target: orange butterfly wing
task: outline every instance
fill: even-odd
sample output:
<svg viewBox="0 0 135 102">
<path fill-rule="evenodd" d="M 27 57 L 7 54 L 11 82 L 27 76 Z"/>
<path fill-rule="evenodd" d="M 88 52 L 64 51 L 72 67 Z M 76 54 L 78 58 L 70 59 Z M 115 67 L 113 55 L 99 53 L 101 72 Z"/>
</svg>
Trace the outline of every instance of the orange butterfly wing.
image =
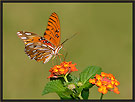
<svg viewBox="0 0 135 102">
<path fill-rule="evenodd" d="M 54 46 L 58 47 L 60 44 L 60 23 L 58 17 L 58 16 L 55 12 L 53 13 L 52 13 L 48 21 L 48 24 L 46 30 L 44 34 L 45 39 L 46 39 L 51 42 Z"/>
<path fill-rule="evenodd" d="M 37 61 L 43 61 L 43 63 L 44 63 L 48 62 L 51 58 L 53 54 L 52 53 L 52 48 L 51 48 L 40 40 L 42 37 L 36 34 L 31 32 L 19 31 L 18 30 L 17 34 L 20 39 L 25 43 L 25 52 L 28 56 L 29 57 L 32 59 L 35 59 Z"/>
<path fill-rule="evenodd" d="M 18 31 L 17 34 L 20 39 L 22 39 L 22 40 L 25 44 L 25 52 L 31 59 L 35 59 L 37 61 L 43 61 L 43 63 L 45 63 L 49 61 L 54 54 L 55 52 L 53 51 L 57 49 L 60 44 L 60 23 L 58 17 L 56 13 L 52 13 L 52 14 L 49 19 L 48 23 L 47 28 L 44 34 L 44 37 L 42 37 L 34 33 L 22 31 Z M 57 51 L 61 49 L 60 48 L 58 49 L 57 50 Z"/>
</svg>

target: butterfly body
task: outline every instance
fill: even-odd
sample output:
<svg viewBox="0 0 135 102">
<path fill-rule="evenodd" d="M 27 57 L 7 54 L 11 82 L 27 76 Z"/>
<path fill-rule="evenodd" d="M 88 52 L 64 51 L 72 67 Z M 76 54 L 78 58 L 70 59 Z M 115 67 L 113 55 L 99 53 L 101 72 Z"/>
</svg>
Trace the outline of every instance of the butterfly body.
<svg viewBox="0 0 135 102">
<path fill-rule="evenodd" d="M 60 25 L 58 17 L 56 13 L 52 13 L 52 15 L 50 16 L 46 30 L 44 33 L 44 36 L 42 37 L 36 34 L 31 32 L 19 31 L 17 33 L 18 37 L 23 40 L 23 41 L 25 45 L 25 52 L 31 59 L 35 59 L 37 61 L 43 61 L 43 63 L 45 63 L 49 61 L 52 57 L 54 54 L 54 56 L 58 55 L 59 50 L 62 48 L 62 44 L 60 44 Z"/>
</svg>

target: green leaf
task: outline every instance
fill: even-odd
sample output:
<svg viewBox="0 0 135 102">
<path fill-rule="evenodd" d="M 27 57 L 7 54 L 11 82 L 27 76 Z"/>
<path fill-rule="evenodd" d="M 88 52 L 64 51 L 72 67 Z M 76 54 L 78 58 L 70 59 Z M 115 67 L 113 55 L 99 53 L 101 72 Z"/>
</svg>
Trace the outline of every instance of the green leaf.
<svg viewBox="0 0 135 102">
<path fill-rule="evenodd" d="M 88 89 L 92 87 L 93 86 L 95 85 L 92 84 L 88 82 L 90 81 L 86 82 L 83 86 L 83 88 Z"/>
<path fill-rule="evenodd" d="M 61 99 L 68 100 L 75 99 L 71 96 L 73 92 L 71 90 L 67 89 L 63 92 L 61 92 L 57 93 Z"/>
<path fill-rule="evenodd" d="M 81 93 L 81 97 L 82 95 L 83 99 L 88 99 L 89 93 L 89 88 L 90 88 L 95 85 L 91 85 L 93 84 L 89 83 L 89 79 L 94 77 L 96 74 L 100 74 L 102 71 L 100 67 L 96 66 L 90 66 L 88 67 L 84 70 L 84 71 L 80 73 L 80 77 L 79 81 L 82 82 L 83 85 L 82 86 L 78 88 L 78 93 L 82 92 Z"/>
<path fill-rule="evenodd" d="M 63 85 L 65 81 L 63 77 L 59 77 L 57 78 L 50 78 L 50 81 L 56 80 L 60 80 L 62 83 Z"/>
<path fill-rule="evenodd" d="M 83 99 L 87 100 L 89 96 L 89 89 L 83 89 L 81 93 L 81 95 L 83 98 Z"/>
<path fill-rule="evenodd" d="M 100 74 L 102 71 L 100 67 L 96 66 L 89 66 L 89 67 L 84 70 L 84 71 L 80 73 L 80 80 L 83 84 L 88 83 L 90 78 L 93 78 L 96 74 Z"/>
<path fill-rule="evenodd" d="M 77 76 L 69 75 L 72 80 L 70 82 L 74 83 L 78 84 L 77 83 L 79 80 L 79 78 L 75 77 Z"/>
<path fill-rule="evenodd" d="M 58 93 L 66 90 L 66 88 L 65 88 L 60 80 L 53 80 L 49 82 L 48 82 L 45 87 L 42 93 L 42 95 L 48 94 L 49 93 L 54 92 Z"/>
</svg>

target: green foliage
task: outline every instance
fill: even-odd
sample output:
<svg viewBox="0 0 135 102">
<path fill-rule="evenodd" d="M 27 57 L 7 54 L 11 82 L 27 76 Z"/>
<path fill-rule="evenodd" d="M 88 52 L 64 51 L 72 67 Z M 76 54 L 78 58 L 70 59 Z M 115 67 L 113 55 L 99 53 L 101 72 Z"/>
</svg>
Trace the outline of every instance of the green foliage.
<svg viewBox="0 0 135 102">
<path fill-rule="evenodd" d="M 100 67 L 96 66 L 89 66 L 89 67 L 84 70 L 84 71 L 80 73 L 80 81 L 84 83 L 83 84 L 87 83 L 90 78 L 93 78 L 96 74 L 100 74 L 102 70 L 101 69 Z"/>
<path fill-rule="evenodd" d="M 79 80 L 80 79 L 75 76 L 71 75 L 69 75 L 72 80 L 71 81 L 72 83 L 76 83 L 77 85 L 77 83 Z"/>
<path fill-rule="evenodd" d="M 61 99 L 72 100 L 70 99 L 74 100 L 74 99 L 76 100 L 83 99 L 87 100 L 89 96 L 89 88 L 92 88 L 93 85 L 90 82 L 89 84 L 89 79 L 94 77 L 96 74 L 100 74 L 102 71 L 100 67 L 96 66 L 90 66 L 88 67 L 84 70 L 84 71 L 80 73 L 80 77 L 78 78 L 75 76 L 69 74 L 68 76 L 67 74 L 67 78 L 68 82 L 65 82 L 64 78 L 62 77 L 56 79 L 52 78 L 51 78 L 50 82 L 47 83 L 43 91 L 42 95 L 44 95 L 52 92 L 56 92 L 59 96 Z M 74 89 L 70 89 L 69 90 L 68 85 L 72 83 L 72 84 L 76 86 L 75 87 Z"/>
<path fill-rule="evenodd" d="M 83 83 L 82 87 L 80 87 L 81 94 L 83 98 L 84 99 L 88 99 L 89 93 L 89 88 L 91 88 L 93 86 L 90 82 L 89 84 L 89 79 L 94 77 L 96 74 L 100 74 L 102 71 L 102 69 L 100 67 L 96 66 L 90 66 L 88 67 L 84 70 L 84 71 L 80 73 L 80 80 L 79 81 Z"/>
<path fill-rule="evenodd" d="M 83 98 L 83 99 L 87 100 L 89 95 L 89 89 L 83 89 L 81 93 L 81 95 Z"/>
<path fill-rule="evenodd" d="M 60 80 L 53 80 L 49 82 L 48 82 L 45 87 L 42 93 L 42 95 L 44 95 L 52 92 L 56 92 L 57 93 L 65 91 L 66 88 L 65 88 Z"/>
<path fill-rule="evenodd" d="M 67 100 L 71 99 L 70 100 L 74 98 L 71 96 L 73 92 L 71 90 L 67 89 L 65 91 L 57 93 L 61 99 L 65 99 Z"/>
</svg>

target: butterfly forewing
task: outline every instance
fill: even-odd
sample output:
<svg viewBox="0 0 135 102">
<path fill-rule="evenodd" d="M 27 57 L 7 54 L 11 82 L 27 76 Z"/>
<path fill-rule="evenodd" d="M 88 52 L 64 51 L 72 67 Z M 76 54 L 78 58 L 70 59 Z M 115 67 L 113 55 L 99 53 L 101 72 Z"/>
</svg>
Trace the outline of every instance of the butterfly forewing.
<svg viewBox="0 0 135 102">
<path fill-rule="evenodd" d="M 17 34 L 19 38 L 23 40 L 25 44 L 29 43 L 30 42 L 38 42 L 39 40 L 38 39 L 42 38 L 40 36 L 36 34 L 31 32 L 19 31 L 18 30 Z"/>
<path fill-rule="evenodd" d="M 45 32 L 44 35 L 45 38 L 57 47 L 59 46 L 60 42 L 60 21 L 59 23 L 58 15 L 56 13 L 52 13 L 52 14 L 49 19 L 48 22 L 48 24 Z"/>
</svg>

